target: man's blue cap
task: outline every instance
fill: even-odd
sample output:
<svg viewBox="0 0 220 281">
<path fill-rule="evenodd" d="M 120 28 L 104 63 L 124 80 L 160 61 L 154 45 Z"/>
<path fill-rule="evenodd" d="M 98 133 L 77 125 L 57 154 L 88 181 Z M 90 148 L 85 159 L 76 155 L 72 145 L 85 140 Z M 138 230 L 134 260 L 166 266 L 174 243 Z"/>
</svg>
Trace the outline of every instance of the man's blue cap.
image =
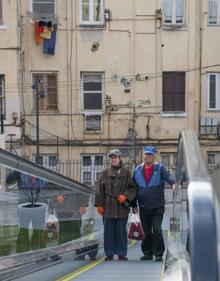
<svg viewBox="0 0 220 281">
<path fill-rule="evenodd" d="M 156 154 L 157 153 L 157 149 L 155 147 L 151 146 L 147 146 L 145 147 L 144 148 L 144 153 L 149 154 Z"/>
</svg>

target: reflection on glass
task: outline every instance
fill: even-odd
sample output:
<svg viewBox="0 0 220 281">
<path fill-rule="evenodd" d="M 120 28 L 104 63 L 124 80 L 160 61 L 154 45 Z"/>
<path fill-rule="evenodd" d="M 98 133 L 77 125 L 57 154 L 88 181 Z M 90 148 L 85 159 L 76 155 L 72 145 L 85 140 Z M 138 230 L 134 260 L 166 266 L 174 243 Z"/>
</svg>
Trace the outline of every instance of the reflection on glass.
<svg viewBox="0 0 220 281">
<path fill-rule="evenodd" d="M 77 185 L 71 189 L 48 181 L 43 178 L 38 177 L 25 173 L 10 169 L 0 168 L 1 176 L 1 182 L 5 184 L 5 191 L 1 192 L 0 201 L 0 256 L 5 256 L 37 250 L 45 250 L 50 247 L 58 247 L 68 242 L 77 244 L 82 241 L 95 239 L 95 231 L 99 231 L 102 226 L 102 219 L 95 213 L 94 204 L 94 196 L 91 192 L 91 190 L 87 193 L 79 191 Z M 6 171 L 3 174 L 2 170 Z"/>
</svg>

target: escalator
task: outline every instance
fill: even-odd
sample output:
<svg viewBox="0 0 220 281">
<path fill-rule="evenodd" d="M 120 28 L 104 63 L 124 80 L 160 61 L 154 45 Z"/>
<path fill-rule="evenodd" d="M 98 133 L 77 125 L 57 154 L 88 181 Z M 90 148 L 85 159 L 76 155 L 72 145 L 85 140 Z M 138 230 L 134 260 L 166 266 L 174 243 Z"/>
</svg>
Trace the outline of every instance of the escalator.
<svg viewBox="0 0 220 281">
<path fill-rule="evenodd" d="M 166 196 L 166 210 L 163 225 L 164 236 L 167 250 L 164 256 L 164 263 L 155 263 L 154 261 L 140 262 L 140 243 L 133 244 L 128 253 L 129 262 L 121 263 L 115 261 L 108 263 L 103 261 L 103 225 L 101 217 L 97 214 L 94 205 L 94 190 L 79 183 L 3 150 L 0 150 L 1 185 L 0 202 L 0 280 L 14 280 L 16 275 L 17 280 L 39 280 L 74 280 L 111 280 L 112 276 L 117 280 L 132 280 L 195 281 L 215 281 L 220 280 L 219 266 L 220 216 L 219 202 L 220 198 L 220 165 L 217 165 L 210 176 L 207 170 L 195 132 L 191 130 L 182 130 L 179 139 L 176 169 L 176 183 L 173 190 L 165 190 Z M 45 231 L 45 221 L 41 222 L 41 226 L 35 224 L 34 217 L 19 216 L 19 210 L 23 204 L 30 204 L 34 197 L 34 203 L 45 206 L 45 212 L 50 211 L 55 214 L 62 229 L 59 229 L 60 239 L 56 236 L 56 232 L 42 238 L 41 233 Z M 11 175 L 16 171 L 39 180 L 40 188 L 30 189 L 27 180 L 24 189 L 20 189 L 18 180 L 12 180 Z M 20 236 L 22 241 L 26 241 L 27 245 L 19 242 Z M 24 222 L 20 219 L 25 217 Z"/>
</svg>

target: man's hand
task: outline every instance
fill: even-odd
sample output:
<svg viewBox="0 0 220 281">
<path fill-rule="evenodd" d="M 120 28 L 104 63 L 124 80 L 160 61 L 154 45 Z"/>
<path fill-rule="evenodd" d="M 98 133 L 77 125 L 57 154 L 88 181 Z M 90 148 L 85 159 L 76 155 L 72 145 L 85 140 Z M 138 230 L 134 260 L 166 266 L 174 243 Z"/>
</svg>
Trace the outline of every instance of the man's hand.
<svg viewBox="0 0 220 281">
<path fill-rule="evenodd" d="M 97 212 L 101 215 L 103 215 L 104 211 L 104 208 L 102 207 L 97 207 Z"/>
<path fill-rule="evenodd" d="M 124 195 L 119 195 L 118 198 L 119 203 L 122 204 L 126 201 L 127 197 Z"/>
<path fill-rule="evenodd" d="M 82 215 L 86 213 L 86 208 L 81 206 L 79 209 L 80 215 Z"/>
</svg>

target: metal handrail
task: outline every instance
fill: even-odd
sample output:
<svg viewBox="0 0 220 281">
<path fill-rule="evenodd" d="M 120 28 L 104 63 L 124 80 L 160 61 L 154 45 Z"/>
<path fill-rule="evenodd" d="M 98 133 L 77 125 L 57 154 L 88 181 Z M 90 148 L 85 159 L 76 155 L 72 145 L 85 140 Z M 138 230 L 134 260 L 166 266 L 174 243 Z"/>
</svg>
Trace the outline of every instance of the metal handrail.
<svg viewBox="0 0 220 281">
<path fill-rule="evenodd" d="M 217 246 L 217 232 L 216 225 L 215 202 L 215 193 L 212 182 L 205 164 L 197 137 L 194 131 L 189 129 L 185 129 L 181 131 L 179 138 L 177 162 L 176 183 L 174 193 L 179 191 L 184 181 L 188 183 L 188 210 L 189 232 L 189 250 L 191 270 L 191 280 L 195 281 L 218 280 L 218 269 Z"/>
<path fill-rule="evenodd" d="M 89 195 L 94 195 L 94 189 L 91 188 L 87 186 L 69 178 L 46 168 L 36 164 L 36 163 L 29 161 L 17 155 L 15 155 L 3 149 L 0 149 L 0 165 L 12 169 L 35 176 L 42 178 L 50 182 L 64 187 L 68 189 L 75 190 L 84 194 Z"/>
</svg>

